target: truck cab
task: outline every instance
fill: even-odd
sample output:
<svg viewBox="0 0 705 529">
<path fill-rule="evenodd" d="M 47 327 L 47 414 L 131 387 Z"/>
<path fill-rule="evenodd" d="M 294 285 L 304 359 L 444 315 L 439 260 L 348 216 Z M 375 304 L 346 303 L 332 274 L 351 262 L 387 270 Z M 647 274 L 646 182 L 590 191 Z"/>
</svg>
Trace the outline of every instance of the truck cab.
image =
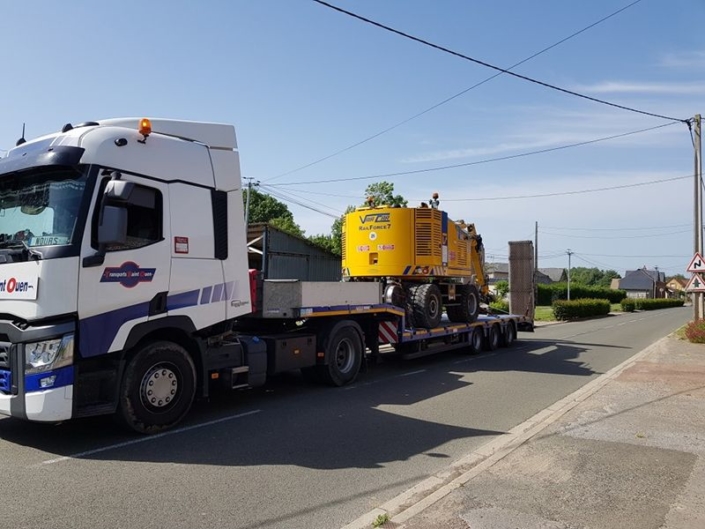
<svg viewBox="0 0 705 529">
<path fill-rule="evenodd" d="M 248 273 L 240 172 L 235 130 L 229 125 L 155 119 L 123 118 L 65 126 L 62 131 L 20 144 L 0 160 L 0 414 L 47 422 L 118 411 L 132 424 L 171 425 L 185 414 L 197 388 L 203 386 L 205 349 L 197 338 L 200 332 L 213 337 L 220 324 L 252 311 Z M 175 342 L 183 352 L 167 351 Z M 131 359 L 131 355 L 142 354 L 145 359 Z M 231 354 L 244 354 L 241 347 Z"/>
</svg>

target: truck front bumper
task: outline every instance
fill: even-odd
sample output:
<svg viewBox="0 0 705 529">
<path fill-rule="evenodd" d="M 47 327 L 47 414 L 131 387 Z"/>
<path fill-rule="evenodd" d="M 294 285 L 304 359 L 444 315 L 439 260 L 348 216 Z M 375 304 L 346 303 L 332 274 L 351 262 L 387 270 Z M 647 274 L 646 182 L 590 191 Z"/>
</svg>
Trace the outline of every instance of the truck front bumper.
<svg viewBox="0 0 705 529">
<path fill-rule="evenodd" d="M 0 342 L 0 415 L 10 416 L 33 421 L 48 422 L 57 422 L 67 420 L 72 417 L 73 404 L 74 366 L 72 365 L 36 373 L 26 373 L 25 358 L 25 343 L 37 342 L 56 338 L 74 332 L 75 326 L 73 322 L 33 327 L 29 326 L 19 327 L 12 322 L 0 320 L 0 334 L 6 341 Z"/>
</svg>

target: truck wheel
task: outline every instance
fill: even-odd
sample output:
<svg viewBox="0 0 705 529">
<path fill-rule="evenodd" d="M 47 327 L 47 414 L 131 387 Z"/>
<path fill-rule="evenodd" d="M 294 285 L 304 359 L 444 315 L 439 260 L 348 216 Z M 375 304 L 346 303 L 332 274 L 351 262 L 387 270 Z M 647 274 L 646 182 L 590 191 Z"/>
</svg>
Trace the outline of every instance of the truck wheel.
<svg viewBox="0 0 705 529">
<path fill-rule="evenodd" d="M 319 377 L 327 384 L 335 386 L 342 386 L 353 382 L 358 375 L 362 362 L 364 351 L 361 337 L 362 333 L 356 323 L 348 321 L 341 321 L 334 325 L 324 337 L 322 342 L 327 364 L 318 366 Z"/>
<path fill-rule="evenodd" d="M 415 290 L 413 300 L 413 318 L 416 325 L 422 327 L 430 329 L 437 327 L 440 323 L 442 315 L 442 297 L 440 289 L 436 284 L 420 284 Z"/>
<path fill-rule="evenodd" d="M 504 332 L 502 336 L 502 344 L 505 348 L 509 346 L 516 340 L 516 329 L 513 322 L 508 322 L 505 328 Z"/>
<path fill-rule="evenodd" d="M 414 319 L 414 305 L 413 301 L 416 293 L 416 289 L 421 285 L 406 285 L 404 288 L 405 298 L 404 302 L 405 314 L 405 327 L 409 329 L 414 328 L 416 325 Z"/>
<path fill-rule="evenodd" d="M 126 367 L 120 390 L 117 418 L 126 426 L 140 433 L 150 434 L 165 430 L 177 424 L 188 412 L 194 399 L 196 387 L 196 373 L 193 361 L 184 348 L 171 342 L 161 341 L 146 345 L 134 356 Z"/>
<path fill-rule="evenodd" d="M 480 307 L 478 290 L 475 285 L 469 284 L 467 285 L 461 285 L 457 287 L 457 297 L 458 305 L 447 307 L 447 313 L 450 320 L 457 323 L 472 323 L 476 321 L 478 316 Z"/>
<path fill-rule="evenodd" d="M 478 326 L 474 328 L 470 336 L 470 353 L 473 354 L 481 352 L 483 350 L 484 338 L 483 328 Z"/>
<path fill-rule="evenodd" d="M 500 342 L 500 330 L 499 325 L 495 324 L 490 326 L 486 339 L 485 344 L 485 348 L 490 351 L 493 351 L 499 348 Z"/>
</svg>

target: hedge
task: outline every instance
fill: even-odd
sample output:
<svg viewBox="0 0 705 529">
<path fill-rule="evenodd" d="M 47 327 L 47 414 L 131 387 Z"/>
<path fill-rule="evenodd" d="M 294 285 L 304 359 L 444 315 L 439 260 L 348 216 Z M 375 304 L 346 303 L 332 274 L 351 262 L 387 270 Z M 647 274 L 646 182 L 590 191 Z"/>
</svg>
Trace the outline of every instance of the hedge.
<svg viewBox="0 0 705 529">
<path fill-rule="evenodd" d="M 682 299 L 659 298 L 655 299 L 646 299 L 628 298 L 621 301 L 622 310 L 625 312 L 632 312 L 636 310 L 653 310 L 665 308 L 680 307 L 684 305 L 684 300 Z"/>
<path fill-rule="evenodd" d="M 605 299 L 578 299 L 576 300 L 556 300 L 552 305 L 554 317 L 558 320 L 567 320 L 586 317 L 607 315 L 610 311 L 610 301 Z"/>
<path fill-rule="evenodd" d="M 623 290 L 615 290 L 607 288 L 571 284 L 570 292 L 571 294 L 571 300 L 584 299 L 605 299 L 610 301 L 610 303 L 619 303 L 626 298 L 626 292 Z M 567 283 L 554 283 L 552 284 L 538 284 L 537 299 L 537 305 L 547 306 L 552 305 L 555 300 L 567 300 Z"/>
</svg>

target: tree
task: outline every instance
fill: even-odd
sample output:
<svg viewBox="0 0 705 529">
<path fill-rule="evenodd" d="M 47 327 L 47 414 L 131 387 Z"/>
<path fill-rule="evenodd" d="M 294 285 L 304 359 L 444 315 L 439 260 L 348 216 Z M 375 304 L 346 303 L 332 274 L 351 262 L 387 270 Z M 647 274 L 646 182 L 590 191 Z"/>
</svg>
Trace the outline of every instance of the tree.
<svg viewBox="0 0 705 529">
<path fill-rule="evenodd" d="M 366 199 L 372 199 L 372 205 L 376 206 L 380 206 L 384 205 L 396 207 L 407 207 L 408 202 L 402 195 L 394 195 L 394 184 L 386 181 L 382 181 L 380 182 L 371 184 L 365 189 Z M 362 205 L 369 205 L 366 203 Z"/>
<path fill-rule="evenodd" d="M 597 268 L 576 267 L 571 269 L 570 278 L 572 283 L 588 286 L 596 286 L 608 288 L 611 283 L 612 278 L 622 278 L 616 271 L 612 270 L 603 271 Z"/>
<path fill-rule="evenodd" d="M 507 280 L 500 280 L 495 283 L 494 287 L 497 293 L 497 297 L 501 300 L 505 298 L 505 297 L 509 291 L 509 284 Z"/>
<path fill-rule="evenodd" d="M 385 205 L 395 207 L 406 207 L 408 202 L 402 195 L 394 195 L 394 184 L 384 181 L 368 185 L 365 191 L 365 195 L 366 199 L 371 198 L 373 206 L 378 206 Z M 318 235 L 310 236 L 309 240 L 315 244 L 337 255 L 342 255 L 342 235 L 343 219 L 344 215 L 356 210 L 356 206 L 348 206 L 342 216 L 333 222 L 330 235 Z M 369 206 L 367 199 L 361 206 Z"/>
<path fill-rule="evenodd" d="M 277 228 L 289 233 L 300 236 L 304 236 L 304 231 L 295 223 L 293 215 L 285 204 L 279 201 L 270 195 L 251 189 L 248 220 L 249 223 L 268 223 Z M 246 189 L 243 193 L 243 202 L 246 206 Z"/>
</svg>

